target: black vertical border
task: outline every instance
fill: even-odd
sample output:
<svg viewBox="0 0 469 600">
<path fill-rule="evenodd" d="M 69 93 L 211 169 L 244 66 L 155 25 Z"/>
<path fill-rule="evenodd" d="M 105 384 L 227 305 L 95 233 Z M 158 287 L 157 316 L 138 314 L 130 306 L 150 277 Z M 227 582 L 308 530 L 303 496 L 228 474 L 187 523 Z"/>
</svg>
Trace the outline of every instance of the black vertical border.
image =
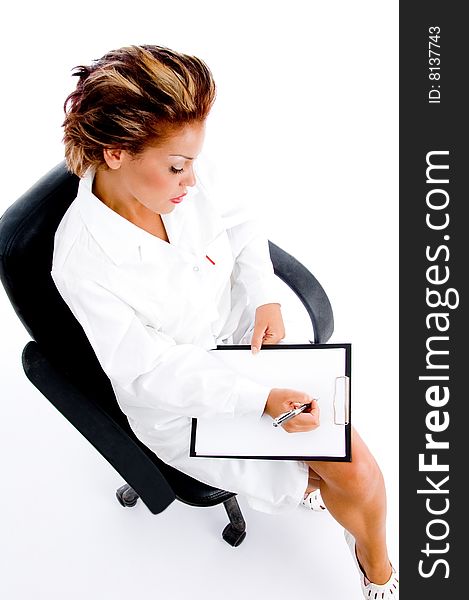
<svg viewBox="0 0 469 600">
<path fill-rule="evenodd" d="M 465 462 L 469 451 L 468 390 L 466 372 L 469 377 L 469 328 L 467 324 L 467 285 L 469 233 L 465 215 L 469 198 L 466 181 L 469 173 L 468 131 L 469 109 L 467 105 L 469 24 L 463 16 L 464 3 L 430 1 L 418 3 L 400 2 L 399 98 L 400 120 L 400 443 L 400 558 L 401 598 L 443 599 L 468 595 L 465 539 L 469 518 L 466 514 L 469 499 Z M 437 451 L 438 463 L 449 464 L 449 472 L 419 472 L 418 456 L 427 451 L 427 463 L 433 451 L 425 450 L 427 428 L 426 417 L 433 408 L 426 403 L 425 392 L 431 382 L 419 380 L 419 376 L 430 373 L 426 370 L 427 338 L 438 333 L 434 327 L 427 329 L 426 316 L 435 311 L 448 313 L 450 324 L 448 331 L 440 334 L 449 336 L 448 342 L 440 344 L 440 348 L 449 350 L 449 354 L 440 356 L 440 362 L 449 364 L 449 370 L 432 372 L 449 375 L 450 380 L 439 384 L 449 386 L 450 400 L 439 412 L 448 411 L 450 426 L 433 438 L 449 442 L 449 448 Z M 431 187 L 445 188 L 450 198 L 449 206 L 435 216 L 442 217 L 447 211 L 451 220 L 444 231 L 431 230 L 426 224 L 427 205 L 426 196 Z M 427 152 L 449 150 L 449 155 L 433 161 L 449 164 L 448 184 L 437 186 L 426 183 Z M 439 80 L 429 80 L 429 27 L 440 27 L 441 67 Z M 426 287 L 443 291 L 453 287 L 459 294 L 458 308 L 428 308 L 426 300 Z M 449 269 L 449 282 L 437 286 L 429 284 L 426 273 L 428 266 L 439 264 L 442 275 L 446 265 Z M 417 489 L 432 489 L 425 476 L 438 483 L 448 475 L 450 480 L 439 488 L 448 490 L 447 494 L 418 494 Z M 449 256 L 445 262 L 446 251 L 441 250 L 437 260 L 430 262 L 426 257 L 426 247 L 430 246 L 432 257 L 440 244 L 448 246 Z M 435 84 L 440 86 L 441 103 L 428 103 L 429 92 Z M 428 498 L 433 510 L 447 507 L 446 497 L 450 508 L 442 515 L 429 514 L 426 504 Z M 428 528 L 435 537 L 449 534 L 439 541 L 428 538 Z M 434 519 L 443 519 L 448 525 L 435 523 L 428 525 Z M 422 570 L 431 576 L 423 577 L 419 572 L 419 560 Z M 430 552 L 424 552 L 429 543 Z"/>
</svg>

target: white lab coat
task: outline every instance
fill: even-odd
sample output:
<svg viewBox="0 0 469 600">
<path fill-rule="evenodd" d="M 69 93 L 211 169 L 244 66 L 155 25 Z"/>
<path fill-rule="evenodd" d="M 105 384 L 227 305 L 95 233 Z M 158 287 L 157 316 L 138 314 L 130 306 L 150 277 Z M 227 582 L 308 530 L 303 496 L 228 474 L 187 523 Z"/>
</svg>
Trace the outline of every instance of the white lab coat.
<svg viewBox="0 0 469 600">
<path fill-rule="evenodd" d="M 80 182 L 77 196 L 64 216 L 56 232 L 51 275 L 61 295 L 83 328 L 104 371 L 110 379 L 118 402 L 136 436 L 165 462 L 207 484 L 244 495 L 252 508 L 271 513 L 292 509 L 300 503 L 308 482 L 308 468 L 304 462 L 242 459 L 214 459 L 189 456 L 191 418 L 216 415 L 231 418 L 239 416 L 261 417 L 270 389 L 235 373 L 207 350 L 224 343 L 250 343 L 256 306 L 277 301 L 273 283 L 274 276 L 266 238 L 259 230 L 256 220 L 248 218 L 242 210 L 230 208 L 220 214 L 212 197 L 207 177 L 200 177 L 204 167 L 199 165 L 196 175 L 197 183 L 173 212 L 162 216 L 170 244 L 128 221 L 101 202 L 92 192 L 94 173 L 91 169 Z"/>
</svg>

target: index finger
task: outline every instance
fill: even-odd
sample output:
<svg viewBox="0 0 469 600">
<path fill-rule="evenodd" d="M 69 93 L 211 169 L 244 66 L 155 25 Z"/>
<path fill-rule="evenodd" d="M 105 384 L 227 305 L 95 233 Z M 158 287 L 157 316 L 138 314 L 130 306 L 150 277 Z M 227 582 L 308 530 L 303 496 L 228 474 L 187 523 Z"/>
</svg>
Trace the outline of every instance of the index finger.
<svg viewBox="0 0 469 600">
<path fill-rule="evenodd" d="M 263 337 L 265 329 L 257 324 L 254 329 L 253 334 L 251 340 L 251 350 L 253 354 L 257 354 L 259 352 L 263 342 Z"/>
</svg>

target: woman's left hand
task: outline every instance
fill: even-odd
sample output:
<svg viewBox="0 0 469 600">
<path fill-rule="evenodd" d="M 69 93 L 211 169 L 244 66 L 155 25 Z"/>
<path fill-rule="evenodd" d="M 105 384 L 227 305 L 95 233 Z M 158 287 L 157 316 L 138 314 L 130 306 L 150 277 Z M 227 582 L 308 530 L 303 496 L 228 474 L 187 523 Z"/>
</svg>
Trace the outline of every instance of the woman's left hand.
<svg viewBox="0 0 469 600">
<path fill-rule="evenodd" d="M 251 348 L 253 355 L 258 353 L 262 344 L 275 344 L 285 337 L 285 330 L 282 316 L 280 308 L 280 304 L 272 304 L 264 304 L 256 308 L 255 319 L 255 324 L 251 344 Z"/>
</svg>

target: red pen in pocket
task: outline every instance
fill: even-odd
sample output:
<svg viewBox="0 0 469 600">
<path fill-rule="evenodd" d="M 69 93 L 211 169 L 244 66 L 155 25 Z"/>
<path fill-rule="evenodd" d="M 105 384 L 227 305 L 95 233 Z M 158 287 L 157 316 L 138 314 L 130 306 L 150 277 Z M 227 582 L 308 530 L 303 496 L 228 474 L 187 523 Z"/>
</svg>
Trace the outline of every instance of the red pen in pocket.
<svg viewBox="0 0 469 600">
<path fill-rule="evenodd" d="M 215 264 L 215 263 L 207 254 L 206 257 L 214 266 Z"/>
</svg>

